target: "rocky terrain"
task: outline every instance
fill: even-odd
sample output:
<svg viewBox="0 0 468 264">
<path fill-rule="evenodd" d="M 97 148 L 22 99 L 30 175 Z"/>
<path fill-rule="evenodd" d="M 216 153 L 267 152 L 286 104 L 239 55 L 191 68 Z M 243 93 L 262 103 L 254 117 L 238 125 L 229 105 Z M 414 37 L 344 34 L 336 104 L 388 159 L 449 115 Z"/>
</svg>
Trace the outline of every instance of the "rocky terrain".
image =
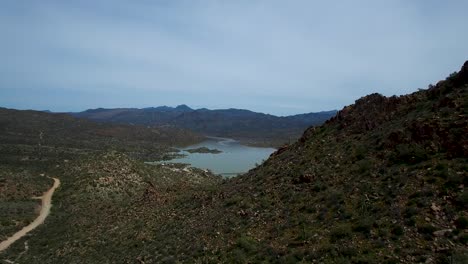
<svg viewBox="0 0 468 264">
<path fill-rule="evenodd" d="M 44 225 L 0 255 L 0 259 L 23 263 L 468 263 L 468 194 L 465 187 L 468 183 L 468 61 L 459 72 L 428 88 L 408 95 L 389 97 L 373 94 L 361 98 L 321 126 L 309 127 L 297 142 L 280 148 L 258 167 L 243 175 L 223 180 L 204 171 L 180 166 L 147 165 L 120 151 L 89 153 L 66 161 L 62 159 L 50 159 L 48 164 L 14 171 L 15 177 L 23 177 L 26 183 L 41 172 L 61 178 L 62 186 L 54 193 L 55 206 Z M 37 191 L 27 187 L 22 195 L 27 197 Z M 47 188 L 48 184 L 38 182 L 38 189 Z M 19 166 L 4 165 L 12 171 Z M 23 167 L 26 161 L 14 161 Z M 25 241 L 29 246 L 26 254 Z"/>
</svg>

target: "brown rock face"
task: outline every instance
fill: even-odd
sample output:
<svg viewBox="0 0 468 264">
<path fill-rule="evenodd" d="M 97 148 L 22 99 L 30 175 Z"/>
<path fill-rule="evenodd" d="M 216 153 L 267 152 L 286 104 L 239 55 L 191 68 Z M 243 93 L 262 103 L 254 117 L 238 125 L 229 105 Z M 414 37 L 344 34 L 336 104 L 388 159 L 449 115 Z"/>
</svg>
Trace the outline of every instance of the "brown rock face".
<svg viewBox="0 0 468 264">
<path fill-rule="evenodd" d="M 314 177 L 312 176 L 314 175 L 308 174 L 307 173 L 302 175 L 301 175 L 297 178 L 294 180 L 294 183 L 298 184 L 305 183 L 309 183 L 313 182 Z"/>
<path fill-rule="evenodd" d="M 337 116 L 331 119 L 328 123 L 336 123 L 339 125 L 339 129 L 345 129 L 349 132 L 354 133 L 360 133 L 372 130 L 379 126 L 383 123 L 393 118 L 395 114 L 399 109 L 401 105 L 406 103 L 414 99 L 407 97 L 399 97 L 393 96 L 389 98 L 377 93 L 375 93 L 356 100 L 355 104 L 344 108 L 344 109 L 338 112 Z"/>
</svg>

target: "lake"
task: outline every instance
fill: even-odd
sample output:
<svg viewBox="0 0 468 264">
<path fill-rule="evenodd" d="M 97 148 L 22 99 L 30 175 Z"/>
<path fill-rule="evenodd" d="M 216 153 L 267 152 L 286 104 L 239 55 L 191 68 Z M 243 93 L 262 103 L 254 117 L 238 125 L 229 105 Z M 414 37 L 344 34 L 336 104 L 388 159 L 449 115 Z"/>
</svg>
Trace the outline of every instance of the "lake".
<svg viewBox="0 0 468 264">
<path fill-rule="evenodd" d="M 211 170 L 214 174 L 219 174 L 226 177 L 230 177 L 247 172 L 248 171 L 268 158 L 276 149 L 272 148 L 257 147 L 253 147 L 242 145 L 238 141 L 231 139 L 211 137 L 205 141 L 179 150 L 181 150 L 180 154 L 184 154 L 188 156 L 182 158 L 178 158 L 163 162 L 180 163 L 187 163 L 194 167 Z M 207 153 L 190 153 L 185 150 L 199 148 L 204 147 L 211 149 L 216 149 L 222 151 L 222 153 L 215 154 Z"/>
</svg>

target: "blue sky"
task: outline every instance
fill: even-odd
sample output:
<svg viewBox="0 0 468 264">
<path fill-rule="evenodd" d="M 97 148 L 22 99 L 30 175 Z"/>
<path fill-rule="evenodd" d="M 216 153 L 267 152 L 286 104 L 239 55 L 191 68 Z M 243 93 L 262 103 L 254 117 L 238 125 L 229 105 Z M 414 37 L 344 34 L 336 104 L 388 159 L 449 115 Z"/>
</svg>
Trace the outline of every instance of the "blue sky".
<svg viewBox="0 0 468 264">
<path fill-rule="evenodd" d="M 263 1 L 247 0 L 225 1 L 196 0 L 126 1 L 120 0 L 88 1 L 48 1 L 4 0 L 0 5 L 0 106 L 21 109 L 49 109 L 55 111 L 76 111 L 100 107 L 143 107 L 186 104 L 192 107 L 223 108 L 244 108 L 262 112 L 283 115 L 342 108 L 364 95 L 375 92 L 391 96 L 409 93 L 435 82 L 458 70 L 468 57 L 468 37 L 466 33 L 468 1 L 405 0 L 321 1 L 298 0 L 284 1 Z"/>
</svg>

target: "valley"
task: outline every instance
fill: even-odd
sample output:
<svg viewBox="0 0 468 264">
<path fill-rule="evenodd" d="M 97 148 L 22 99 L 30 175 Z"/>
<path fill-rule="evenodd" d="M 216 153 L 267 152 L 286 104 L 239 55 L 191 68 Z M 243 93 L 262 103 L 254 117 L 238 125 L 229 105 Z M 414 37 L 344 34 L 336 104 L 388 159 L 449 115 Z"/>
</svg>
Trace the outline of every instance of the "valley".
<svg viewBox="0 0 468 264">
<path fill-rule="evenodd" d="M 468 264 L 468 33 L 468 1 L 306 1 L 232 1 L 220 0 L 100 1 L 96 0 L 1 1 L 0 13 L 0 264 L 219 264 Z"/>
<path fill-rule="evenodd" d="M 52 186 L 51 176 L 61 181 L 54 194 L 50 213 L 43 223 L 0 253 L 0 262 L 13 263 L 465 263 L 468 259 L 468 199 L 466 188 L 468 181 L 468 61 L 459 71 L 425 90 L 420 90 L 407 95 L 387 97 L 377 94 L 370 94 L 343 108 L 323 124 L 307 127 L 298 139 L 275 149 L 255 149 L 252 157 L 248 155 L 250 148 L 233 140 L 213 140 L 207 143 L 205 135 L 174 126 L 145 126 L 107 122 L 95 122 L 62 114 L 0 109 L 0 241 L 3 241 L 34 221 L 41 210 L 47 207 L 30 198 L 40 196 Z M 144 163 L 176 156 L 185 150 L 203 147 L 222 153 L 192 153 L 186 158 L 195 164 L 195 156 L 209 156 L 212 162 L 241 148 L 241 157 L 256 162 L 257 166 L 238 169 L 207 170 L 178 164 L 153 165 Z M 239 173 L 236 177 L 222 177 L 216 174 Z"/>
</svg>

